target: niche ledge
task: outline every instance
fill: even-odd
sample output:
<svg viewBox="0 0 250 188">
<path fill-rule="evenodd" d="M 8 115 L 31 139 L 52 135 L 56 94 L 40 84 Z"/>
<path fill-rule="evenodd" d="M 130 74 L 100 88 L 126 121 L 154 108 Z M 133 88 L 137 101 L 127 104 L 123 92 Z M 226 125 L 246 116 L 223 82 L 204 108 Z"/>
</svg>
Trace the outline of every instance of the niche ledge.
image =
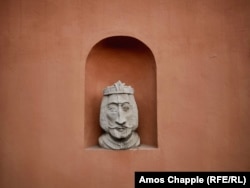
<svg viewBox="0 0 250 188">
<path fill-rule="evenodd" d="M 141 146 L 140 144 L 140 146 L 136 148 L 132 148 L 127 150 L 116 150 L 106 149 L 102 148 L 99 146 L 98 145 L 89 147 L 84 150 L 93 150 L 97 151 L 95 150 L 108 151 L 119 151 L 117 152 L 122 151 L 132 151 L 130 150 L 134 151 L 149 150 L 155 150 L 159 149 L 158 147 L 147 145 L 142 144 Z"/>
</svg>

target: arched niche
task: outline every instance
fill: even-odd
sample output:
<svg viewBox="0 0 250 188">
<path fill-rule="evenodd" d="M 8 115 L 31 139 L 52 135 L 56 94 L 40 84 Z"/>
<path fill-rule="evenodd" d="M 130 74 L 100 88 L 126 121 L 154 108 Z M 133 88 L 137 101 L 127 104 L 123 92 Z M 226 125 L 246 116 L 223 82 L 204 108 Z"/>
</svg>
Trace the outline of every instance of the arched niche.
<svg viewBox="0 0 250 188">
<path fill-rule="evenodd" d="M 140 136 L 142 145 L 157 147 L 157 117 L 156 94 L 156 66 L 155 59 L 151 50 L 143 43 L 137 39 L 126 36 L 112 36 L 104 39 L 95 44 L 89 53 L 86 61 L 85 74 L 85 114 L 84 137 L 84 142 L 85 148 L 87 148 L 98 145 L 98 138 L 102 133 L 99 123 L 99 117 L 100 107 L 103 91 L 104 88 L 111 85 L 119 80 L 133 87 L 135 91 L 135 98 L 138 106 L 139 114 L 139 126 L 137 131 Z"/>
</svg>

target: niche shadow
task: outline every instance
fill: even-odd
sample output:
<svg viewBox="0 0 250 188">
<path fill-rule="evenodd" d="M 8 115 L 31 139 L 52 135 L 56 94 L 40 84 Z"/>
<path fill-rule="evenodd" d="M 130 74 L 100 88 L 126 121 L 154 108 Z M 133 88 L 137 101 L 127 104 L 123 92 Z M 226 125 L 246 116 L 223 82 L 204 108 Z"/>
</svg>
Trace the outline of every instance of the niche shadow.
<svg viewBox="0 0 250 188">
<path fill-rule="evenodd" d="M 141 41 L 132 37 L 124 36 L 114 36 L 103 39 L 93 46 L 87 58 L 85 68 L 85 112 L 84 116 L 85 120 L 84 129 L 84 144 L 85 148 L 98 148 L 98 137 L 102 134 L 102 130 L 99 124 L 99 120 L 100 106 L 102 98 L 103 90 L 105 87 L 113 85 L 116 81 L 120 80 L 126 84 L 131 86 L 134 88 L 135 92 L 134 96 L 138 107 L 139 115 L 139 125 L 137 131 L 141 139 L 141 144 L 147 147 L 153 148 L 157 148 L 157 124 L 156 81 L 156 63 L 152 51 Z"/>
</svg>

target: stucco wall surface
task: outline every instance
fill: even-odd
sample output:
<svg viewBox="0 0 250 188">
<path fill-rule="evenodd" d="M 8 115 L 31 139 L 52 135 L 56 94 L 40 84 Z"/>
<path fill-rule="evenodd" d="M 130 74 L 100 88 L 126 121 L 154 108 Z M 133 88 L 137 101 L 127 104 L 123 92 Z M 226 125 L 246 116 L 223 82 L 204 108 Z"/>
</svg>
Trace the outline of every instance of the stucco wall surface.
<svg viewBox="0 0 250 188">
<path fill-rule="evenodd" d="M 250 50 L 250 2 L 245 0 L 89 0 L 9 0 L 0 2 L 0 188 L 51 188 L 86 187 L 90 188 L 105 187 L 117 187 L 124 188 L 133 187 L 134 171 L 243 171 L 250 170 Z M 85 65 L 91 48 L 104 38 L 123 35 L 135 38 L 147 45 L 154 55 L 156 66 L 157 148 L 148 148 L 117 152 L 99 149 L 86 149 L 84 142 L 85 112 L 85 91 Z M 98 77 L 93 82 L 93 88 L 98 84 Z"/>
</svg>

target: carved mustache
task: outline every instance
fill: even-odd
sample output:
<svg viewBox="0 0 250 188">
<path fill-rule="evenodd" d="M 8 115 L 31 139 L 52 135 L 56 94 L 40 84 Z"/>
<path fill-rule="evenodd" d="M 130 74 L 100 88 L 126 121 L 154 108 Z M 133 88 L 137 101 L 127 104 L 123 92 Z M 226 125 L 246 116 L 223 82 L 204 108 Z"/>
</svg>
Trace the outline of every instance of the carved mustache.
<svg viewBox="0 0 250 188">
<path fill-rule="evenodd" d="M 134 126 L 130 124 L 128 124 L 126 123 L 122 125 L 117 125 L 115 122 L 115 125 L 108 124 L 110 125 L 108 127 L 111 129 L 122 129 L 131 128 Z"/>
</svg>

